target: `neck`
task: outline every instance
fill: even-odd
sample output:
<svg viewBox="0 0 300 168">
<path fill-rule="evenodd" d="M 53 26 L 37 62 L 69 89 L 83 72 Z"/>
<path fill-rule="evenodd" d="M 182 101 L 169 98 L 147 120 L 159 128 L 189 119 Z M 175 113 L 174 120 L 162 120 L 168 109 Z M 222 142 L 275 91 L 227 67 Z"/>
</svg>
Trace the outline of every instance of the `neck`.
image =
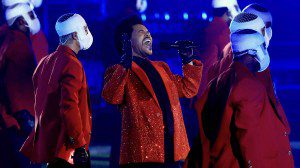
<svg viewBox="0 0 300 168">
<path fill-rule="evenodd" d="M 143 57 L 138 55 L 133 55 L 134 57 L 138 57 L 144 59 L 147 57 Z"/>
<path fill-rule="evenodd" d="M 77 55 L 80 49 L 78 48 L 80 47 L 75 46 L 77 45 L 66 43 L 68 44 L 65 44 L 63 45 L 68 47 Z"/>
<path fill-rule="evenodd" d="M 244 60 L 240 59 L 235 59 L 237 60 L 233 60 L 242 64 L 253 74 L 255 74 L 257 72 L 257 68 L 253 65 L 248 63 L 245 63 Z"/>
</svg>

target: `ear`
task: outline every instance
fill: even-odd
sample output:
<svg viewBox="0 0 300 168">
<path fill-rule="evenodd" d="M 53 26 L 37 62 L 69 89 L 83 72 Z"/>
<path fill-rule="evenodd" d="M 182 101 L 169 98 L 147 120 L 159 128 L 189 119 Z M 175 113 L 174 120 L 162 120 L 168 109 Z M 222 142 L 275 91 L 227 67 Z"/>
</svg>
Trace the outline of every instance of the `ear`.
<svg viewBox="0 0 300 168">
<path fill-rule="evenodd" d="M 20 26 L 28 26 L 28 25 L 24 18 L 23 17 L 19 17 L 21 18 L 17 19 L 17 24 Z"/>
<path fill-rule="evenodd" d="M 77 32 L 73 32 L 75 33 L 72 33 L 72 38 L 77 41 L 78 41 L 78 37 Z"/>
<path fill-rule="evenodd" d="M 262 28 L 261 32 L 262 30 L 262 35 L 265 36 L 266 34 L 266 27 Z"/>
</svg>

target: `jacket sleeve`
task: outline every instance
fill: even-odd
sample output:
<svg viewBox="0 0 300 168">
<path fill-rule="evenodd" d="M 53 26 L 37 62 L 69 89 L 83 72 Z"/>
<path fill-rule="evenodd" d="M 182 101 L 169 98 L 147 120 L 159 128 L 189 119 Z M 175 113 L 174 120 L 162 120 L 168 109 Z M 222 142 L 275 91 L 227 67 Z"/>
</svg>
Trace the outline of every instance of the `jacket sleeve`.
<svg viewBox="0 0 300 168">
<path fill-rule="evenodd" d="M 237 140 L 240 152 L 242 156 L 243 167 L 261 167 L 261 164 L 263 164 L 261 155 L 260 146 L 261 142 L 259 142 L 258 134 L 260 117 L 265 102 L 263 94 L 264 92 L 257 87 L 257 85 L 250 80 L 243 80 L 237 84 L 233 92 L 233 101 L 232 105 L 234 110 L 234 121 L 236 128 L 235 136 Z"/>
<path fill-rule="evenodd" d="M 197 60 L 193 60 L 193 63 L 194 65 L 187 64 L 183 65 L 183 78 L 182 76 L 173 74 L 170 70 L 169 66 L 165 63 L 163 63 L 163 65 L 166 71 L 170 77 L 177 87 L 178 93 L 180 98 L 184 97 L 187 98 L 191 98 L 195 96 L 198 92 L 199 86 L 201 81 L 202 73 L 203 66 L 201 62 Z"/>
<path fill-rule="evenodd" d="M 79 92 L 82 87 L 83 83 L 83 70 L 80 64 L 76 62 L 71 60 L 67 64 L 63 71 L 63 73 L 60 81 L 61 93 L 60 107 L 60 111 L 62 118 L 68 137 L 68 144 L 72 148 L 77 148 L 85 145 L 86 143 L 83 132 L 82 127 L 81 114 L 79 108 Z"/>
<path fill-rule="evenodd" d="M 111 104 L 116 104 L 114 105 L 121 104 L 124 100 L 125 87 L 128 76 L 128 71 L 130 70 L 127 70 L 122 66 L 118 64 L 108 68 L 105 73 L 104 78 L 104 86 L 102 92 L 102 96 L 105 101 Z"/>
</svg>

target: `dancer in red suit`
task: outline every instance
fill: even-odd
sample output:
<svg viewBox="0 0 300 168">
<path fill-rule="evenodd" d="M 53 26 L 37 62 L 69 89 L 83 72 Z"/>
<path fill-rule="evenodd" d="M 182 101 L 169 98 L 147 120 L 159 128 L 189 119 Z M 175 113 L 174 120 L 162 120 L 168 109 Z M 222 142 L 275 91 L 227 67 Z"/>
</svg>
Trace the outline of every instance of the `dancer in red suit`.
<svg viewBox="0 0 300 168">
<path fill-rule="evenodd" d="M 122 114 L 122 135 L 120 157 L 120 161 L 121 167 L 180 167 L 181 163 L 186 157 L 189 150 L 189 146 L 180 106 L 179 97 L 185 97 L 190 98 L 196 95 L 200 83 L 202 68 L 202 64 L 198 61 L 194 60 L 192 50 L 184 47 L 192 42 L 185 41 L 179 41 L 178 45 L 182 46 L 179 52 L 183 62 L 183 77 L 172 73 L 165 62 L 157 61 L 151 61 L 147 57 L 152 54 L 152 38 L 148 29 L 144 26 L 139 18 L 134 17 L 130 17 L 121 22 L 116 31 L 116 46 L 120 54 L 122 55 L 120 63 L 108 68 L 105 74 L 104 85 L 102 96 L 108 102 L 119 106 Z"/>
<path fill-rule="evenodd" d="M 243 13 L 239 14 L 232 22 L 230 28 L 232 33 L 238 30 L 243 29 L 251 29 L 259 32 L 264 36 L 266 43 L 266 47 L 268 47 L 272 36 L 272 31 L 271 27 L 272 23 L 272 18 L 271 14 L 268 9 L 258 4 L 251 4 L 243 9 Z M 282 114 L 282 119 L 286 124 L 289 130 L 290 130 L 286 116 L 284 114 L 284 110 L 276 94 L 276 90 L 274 87 L 273 81 L 271 76 L 270 67 L 269 66 L 266 70 L 256 73 L 257 79 L 261 81 L 264 85 L 271 100 L 277 109 L 278 113 Z M 223 57 L 220 61 L 216 63 L 210 68 L 208 77 L 210 81 L 211 80 L 228 69 L 231 64 L 232 64 L 233 56 L 231 45 L 229 42 L 223 50 Z M 250 18 L 255 18 L 254 15 L 259 16 L 255 19 L 251 20 Z M 247 22 L 240 22 L 241 19 Z"/>
<path fill-rule="evenodd" d="M 30 41 L 30 34 L 34 33 L 36 29 L 37 19 L 33 11 L 28 4 L 18 4 L 6 9 L 5 14 L 7 26 L 2 26 L 0 30 L 0 41 L 1 45 L 0 50 L 0 118 L 1 149 L 5 149 L 0 152 L 0 165 L 6 167 L 26 167 L 29 163 L 24 156 L 23 156 L 18 152 L 20 147 L 34 126 L 34 94 L 33 90 L 32 77 L 36 64 L 34 53 Z"/>
<path fill-rule="evenodd" d="M 89 104 L 89 96 L 85 73 L 81 64 L 77 57 L 77 53 L 81 50 L 87 50 L 92 44 L 93 38 L 84 19 L 79 14 L 65 14 L 59 18 L 56 24 L 56 30 L 60 39 L 60 44 L 55 52 L 42 59 L 35 71 L 33 79 L 35 94 L 35 118 L 36 118 L 34 130 L 24 144 L 20 151 L 34 163 L 48 163 L 48 167 L 70 167 L 72 163 L 76 166 L 90 167 L 89 163 L 88 148 L 91 136 L 91 108 Z"/>
<path fill-rule="evenodd" d="M 265 70 L 269 64 L 269 57 L 265 45 L 265 39 L 261 34 L 253 30 L 246 29 L 235 32 L 231 36 L 232 49 L 234 60 L 230 67 L 217 78 L 211 81 L 201 100 L 197 105 L 200 129 L 200 139 L 202 146 L 202 157 L 199 162 L 202 167 L 220 167 L 225 168 L 254 167 L 264 168 L 271 167 L 287 167 L 291 168 L 294 167 L 290 144 L 288 135 L 290 130 L 284 113 L 278 111 L 267 92 L 265 85 L 256 77 L 256 72 Z"/>
<path fill-rule="evenodd" d="M 229 24 L 231 19 L 240 12 L 237 2 L 234 0 L 230 0 L 226 1 L 222 0 L 213 0 L 212 3 L 214 18 L 204 30 L 204 48 L 203 52 L 199 53 L 200 59 L 203 63 L 203 70 L 202 81 L 198 93 L 198 97 L 200 97 L 206 88 L 206 87 L 209 82 L 208 76 L 209 68 L 215 63 L 222 59 L 222 52 L 224 48 L 230 41 L 230 35 Z"/>
</svg>

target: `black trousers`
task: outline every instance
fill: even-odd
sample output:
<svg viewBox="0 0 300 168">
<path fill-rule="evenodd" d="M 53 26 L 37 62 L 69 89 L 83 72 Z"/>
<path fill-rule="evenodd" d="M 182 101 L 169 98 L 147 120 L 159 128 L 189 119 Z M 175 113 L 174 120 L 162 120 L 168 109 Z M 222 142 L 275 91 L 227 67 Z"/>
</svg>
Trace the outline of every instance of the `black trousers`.
<svg viewBox="0 0 300 168">
<path fill-rule="evenodd" d="M 179 162 L 167 163 L 131 163 L 123 165 L 120 165 L 120 168 L 182 168 L 183 166 L 183 162 L 181 161 L 177 161 Z"/>
<path fill-rule="evenodd" d="M 47 168 L 91 168 L 90 155 L 89 153 L 89 161 L 87 165 L 83 167 L 79 167 L 72 165 L 63 159 L 57 158 L 52 161 L 48 163 Z"/>
<path fill-rule="evenodd" d="M 48 162 L 47 168 L 73 168 L 75 167 L 66 161 L 62 159 L 58 158 L 55 159 L 55 160 L 49 163 Z"/>
</svg>

